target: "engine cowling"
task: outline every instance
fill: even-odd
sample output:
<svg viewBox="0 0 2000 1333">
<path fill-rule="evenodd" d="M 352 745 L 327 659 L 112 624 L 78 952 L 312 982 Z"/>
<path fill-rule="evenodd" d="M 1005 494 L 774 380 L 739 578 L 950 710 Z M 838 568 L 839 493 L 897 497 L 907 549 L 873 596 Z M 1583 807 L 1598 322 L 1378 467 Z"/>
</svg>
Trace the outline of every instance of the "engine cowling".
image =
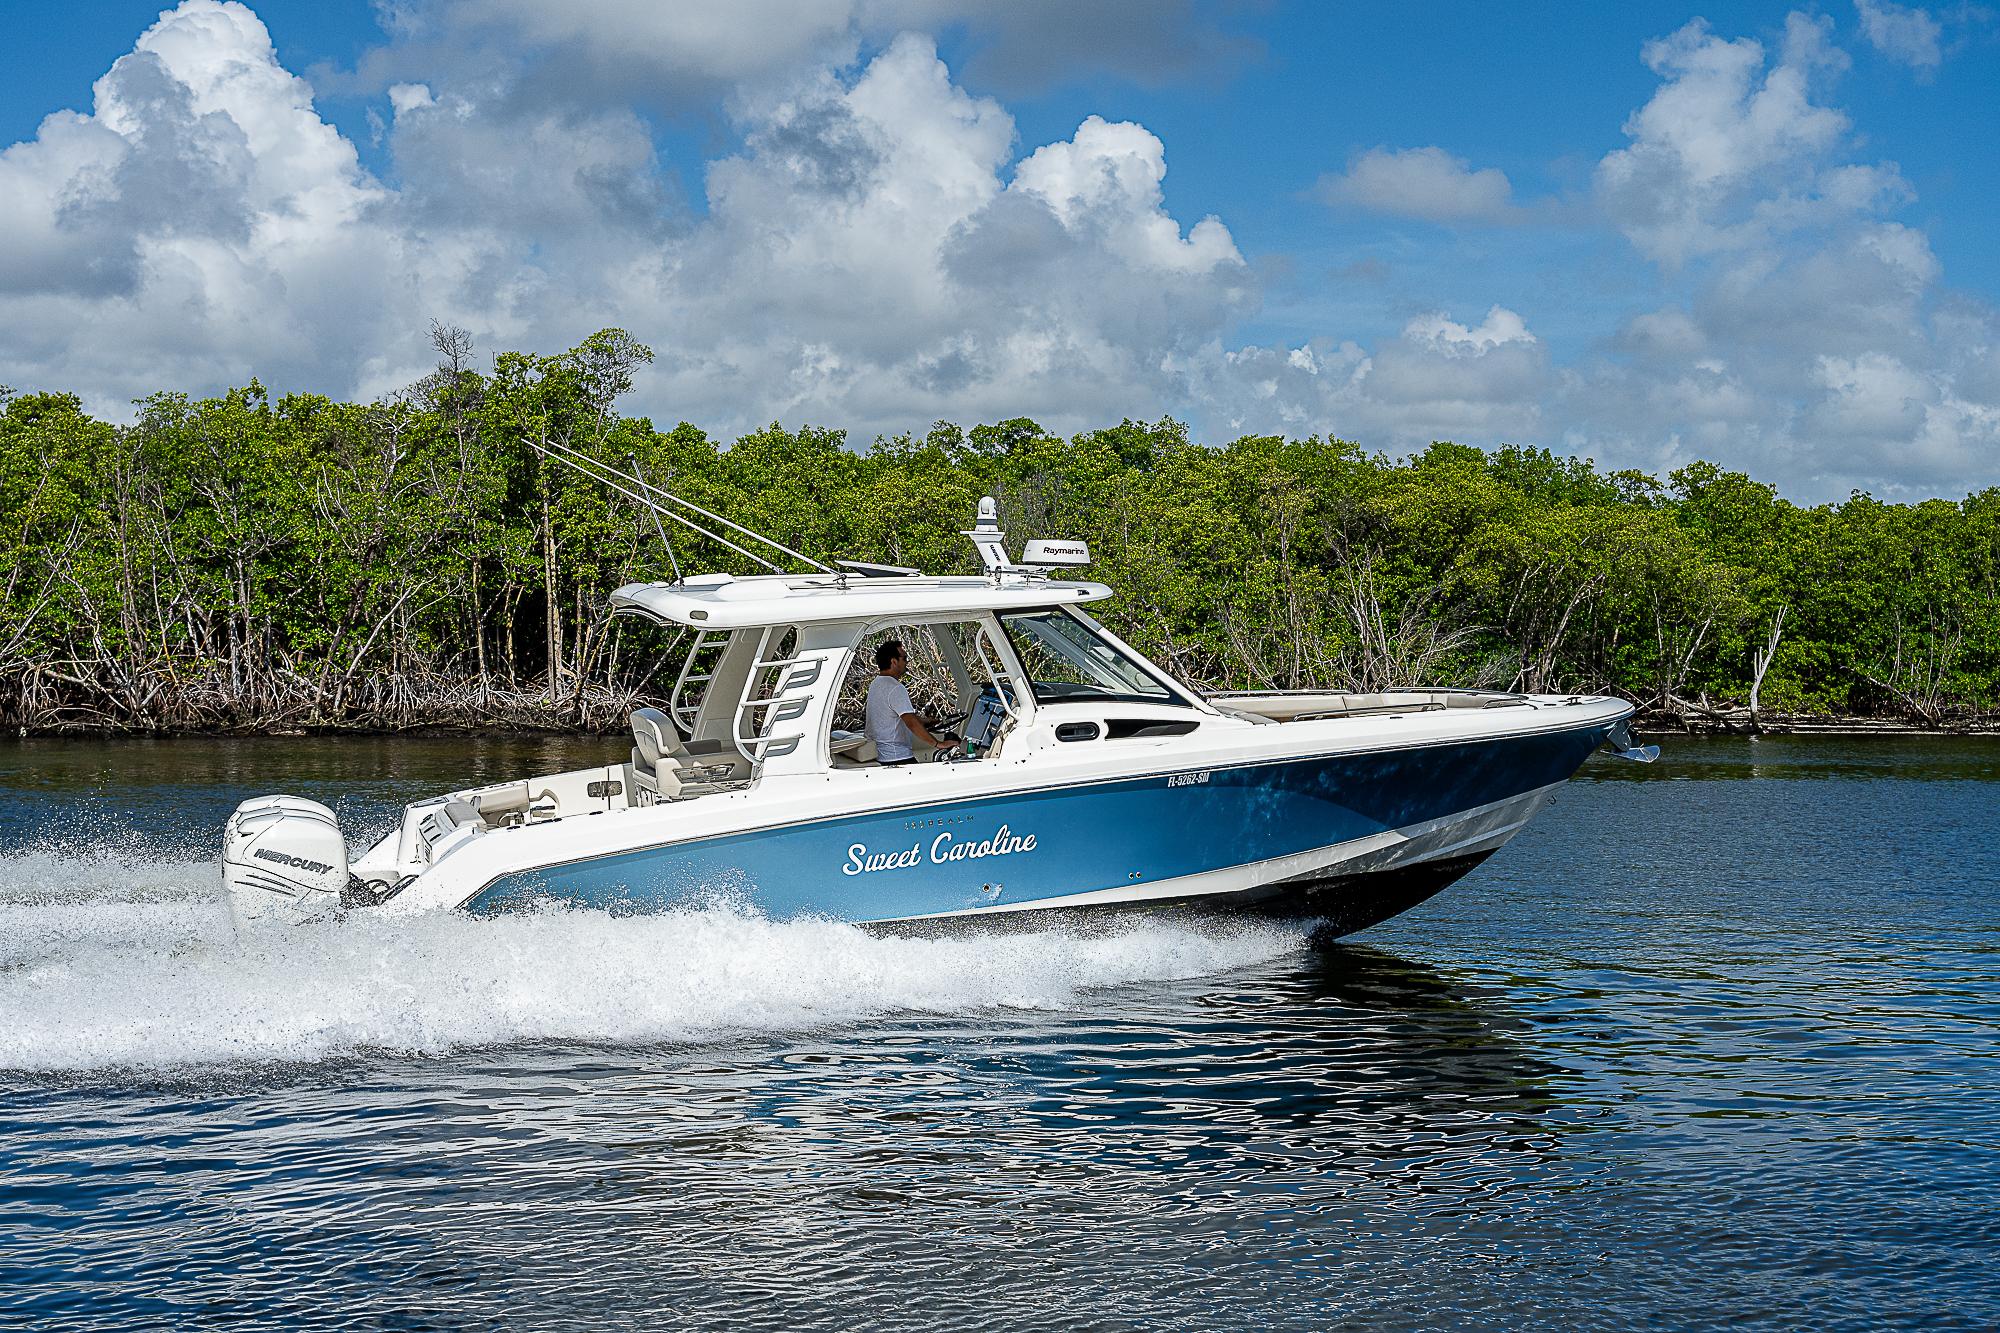
<svg viewBox="0 0 2000 1333">
<path fill-rule="evenodd" d="M 222 878 L 238 925 L 263 923 L 300 924 L 335 912 L 350 876 L 344 837 L 332 810 L 316 802 L 287 794 L 260 797 L 240 804 L 225 826 Z"/>
</svg>

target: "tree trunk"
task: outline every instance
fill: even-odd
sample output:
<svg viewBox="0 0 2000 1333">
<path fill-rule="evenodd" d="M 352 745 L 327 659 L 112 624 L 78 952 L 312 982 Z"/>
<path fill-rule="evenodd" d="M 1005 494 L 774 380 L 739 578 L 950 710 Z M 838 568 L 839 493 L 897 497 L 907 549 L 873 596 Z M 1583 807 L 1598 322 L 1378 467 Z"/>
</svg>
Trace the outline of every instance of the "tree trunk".
<svg viewBox="0 0 2000 1333">
<path fill-rule="evenodd" d="M 562 612 L 557 588 L 555 544 L 549 503 L 545 489 L 541 498 L 542 536 L 544 567 L 546 628 L 546 662 L 549 696 L 552 703 L 560 700 L 563 651 Z"/>
<path fill-rule="evenodd" d="M 484 708 L 489 688 L 489 679 L 484 638 L 484 623 L 481 603 L 479 577 L 479 563 L 476 558 L 470 563 L 470 578 L 471 627 L 474 645 L 477 677 L 476 698 L 480 707 Z"/>
<path fill-rule="evenodd" d="M 1753 652 L 1753 676 L 1749 697 L 1750 722 L 1753 730 L 1757 729 L 1759 718 L 1761 685 L 1773 661 L 1781 639 L 1784 623 L 1788 610 L 1788 604 L 1781 603 L 1774 614 L 1766 646 Z"/>
</svg>

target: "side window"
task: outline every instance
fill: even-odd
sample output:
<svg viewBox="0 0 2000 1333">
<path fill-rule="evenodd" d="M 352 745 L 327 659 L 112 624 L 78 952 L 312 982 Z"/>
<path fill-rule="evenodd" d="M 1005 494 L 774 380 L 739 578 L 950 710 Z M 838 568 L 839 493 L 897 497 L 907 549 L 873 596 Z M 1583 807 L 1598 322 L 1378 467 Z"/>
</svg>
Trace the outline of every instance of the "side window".
<svg viewBox="0 0 2000 1333">
<path fill-rule="evenodd" d="M 866 699 L 870 682 L 879 673 L 876 651 L 885 642 L 896 641 L 903 645 L 910 667 L 903 680 L 919 713 L 928 718 L 944 718 L 958 710 L 959 687 L 940 650 L 937 636 L 954 628 L 950 626 L 883 626 L 864 637 L 849 665 L 834 712 L 834 729 L 860 731 L 864 725 Z"/>
<path fill-rule="evenodd" d="M 1187 702 L 1100 636 L 1084 620 L 1060 610 L 1002 615 L 1001 619 L 1029 677 L 1037 703 L 1100 701 L 1181 704 Z"/>
<path fill-rule="evenodd" d="M 832 728 L 837 732 L 859 732 L 865 727 L 865 707 L 869 684 L 878 673 L 876 649 L 892 639 L 902 644 L 909 664 L 904 682 L 919 713 L 930 721 L 962 730 L 969 715 L 981 716 L 983 729 L 977 737 L 983 746 L 990 744 L 1005 719 L 1005 710 L 997 705 L 1001 695 L 991 671 L 1003 660 L 994 645 L 991 631 L 979 620 L 879 627 L 864 637 L 850 663 L 833 712 Z M 979 712 L 982 696 L 990 696 L 997 716 L 986 720 Z"/>
</svg>

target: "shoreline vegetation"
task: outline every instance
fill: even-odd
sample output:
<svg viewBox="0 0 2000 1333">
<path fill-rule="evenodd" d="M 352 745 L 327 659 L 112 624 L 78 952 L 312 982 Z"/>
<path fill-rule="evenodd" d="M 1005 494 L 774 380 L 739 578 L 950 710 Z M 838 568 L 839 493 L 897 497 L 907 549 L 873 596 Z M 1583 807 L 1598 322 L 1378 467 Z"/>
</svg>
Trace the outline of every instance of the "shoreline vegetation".
<svg viewBox="0 0 2000 1333">
<path fill-rule="evenodd" d="M 356 725 L 289 726 L 264 724 L 221 728 L 151 728 L 61 727 L 0 733 L 0 744 L 50 740 L 135 741 L 186 739 L 276 739 L 324 737 L 494 740 L 575 737 L 612 737 L 625 731 L 630 723 L 624 713 L 589 724 L 567 723 L 421 721 L 402 726 Z M 1939 727 L 1905 719 L 1814 715 L 1763 714 L 1753 726 L 1746 717 L 1710 719 L 1655 712 L 1639 713 L 1632 723 L 1634 735 L 1654 737 L 1876 737 L 1891 738 L 2000 736 L 2000 719 L 1978 718 Z"/>
<path fill-rule="evenodd" d="M 1746 475 L 1696 462 L 1660 478 L 1521 447 L 1481 450 L 1443 442 L 1398 460 L 1335 439 L 1244 437 L 1216 447 L 1193 442 L 1180 422 L 1128 422 L 1062 439 L 1025 418 L 879 439 L 862 451 L 833 429 L 769 427 L 724 444 L 687 422 L 666 430 L 615 408 L 652 352 L 615 328 L 555 356 L 504 352 L 482 371 L 463 332 L 437 325 L 438 370 L 403 391 L 364 405 L 249 386 L 203 400 L 167 391 L 142 399 L 130 426 L 94 419 L 72 394 L 0 392 L 0 725 L 6 735 L 623 730 L 629 709 L 668 690 L 687 645 L 666 629 L 605 616 L 606 594 L 621 583 L 673 577 L 650 514 L 538 456 L 534 442 L 558 442 L 622 465 L 635 458 L 651 480 L 811 554 L 972 573 L 977 563 L 962 533 L 981 494 L 996 494 L 1013 541 L 1045 535 L 1089 540 L 1095 578 L 1120 592 L 1102 616 L 1114 630 L 1191 682 L 1213 689 L 1390 688 L 1423 684 L 1620 694 L 1650 730 L 2000 732 L 2000 492 L 1895 505 L 1858 492 L 1840 504 L 1797 506 Z M 674 537 L 681 569 L 755 572 L 724 548 Z"/>
</svg>

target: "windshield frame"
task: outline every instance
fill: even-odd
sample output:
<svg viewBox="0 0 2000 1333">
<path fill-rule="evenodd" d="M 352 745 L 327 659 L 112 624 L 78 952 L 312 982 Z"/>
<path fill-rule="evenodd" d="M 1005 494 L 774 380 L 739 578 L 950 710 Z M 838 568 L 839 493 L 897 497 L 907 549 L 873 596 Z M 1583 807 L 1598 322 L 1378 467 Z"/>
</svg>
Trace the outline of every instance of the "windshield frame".
<svg viewBox="0 0 2000 1333">
<path fill-rule="evenodd" d="M 1125 645 L 1089 617 L 1066 605 L 995 612 L 995 618 L 1037 708 L 1079 703 L 1109 703 L 1194 708 L 1183 687 L 1140 654 Z M 1013 622 L 1021 620 L 1067 618 L 1084 636 L 1158 686 L 1158 694 L 1078 687 L 1075 692 L 1048 695 L 1029 669 L 1030 656 L 1023 651 L 1022 632 Z"/>
</svg>

